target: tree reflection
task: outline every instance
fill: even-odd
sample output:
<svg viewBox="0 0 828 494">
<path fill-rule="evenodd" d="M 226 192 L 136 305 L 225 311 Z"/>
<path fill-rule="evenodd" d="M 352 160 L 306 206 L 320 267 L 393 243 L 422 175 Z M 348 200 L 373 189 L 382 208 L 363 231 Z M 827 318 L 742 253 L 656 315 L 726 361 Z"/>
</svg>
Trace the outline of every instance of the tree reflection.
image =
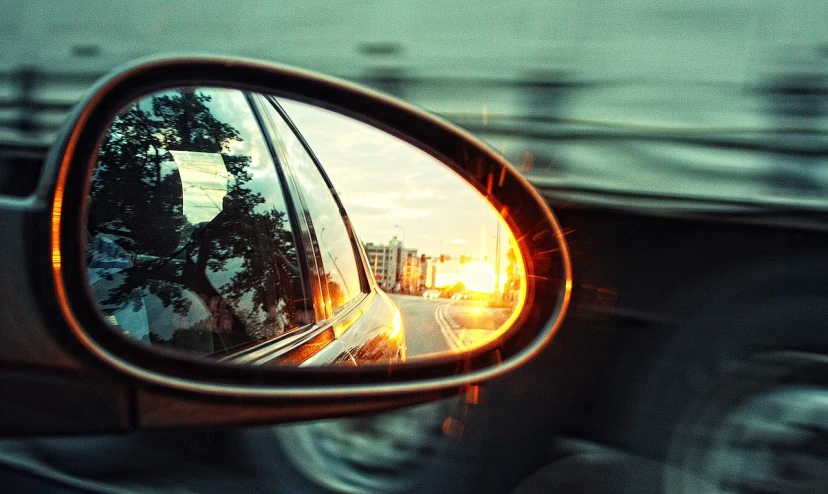
<svg viewBox="0 0 828 494">
<path fill-rule="evenodd" d="M 231 153 L 231 143 L 243 141 L 240 131 L 219 119 L 207 104 L 213 97 L 195 90 L 182 89 L 148 97 L 118 115 L 103 140 L 91 186 L 88 229 L 92 239 L 105 235 L 122 249 L 120 269 L 112 270 L 112 260 L 95 247 L 103 242 L 91 241 L 89 254 L 90 270 L 98 268 L 99 287 L 92 285 L 103 311 L 113 314 L 130 307 L 132 312 L 147 311 L 149 341 L 199 353 L 220 352 L 272 337 L 296 326 L 306 311 L 296 247 L 285 212 L 276 209 L 271 200 L 252 188 L 256 181 L 250 172 L 251 156 Z M 181 151 L 219 154 L 228 175 L 226 190 L 219 212 L 210 221 L 194 224 L 185 216 L 182 176 L 171 152 Z M 118 323 L 123 330 L 134 336 L 134 328 Z M 147 303 L 155 297 L 160 304 Z"/>
</svg>

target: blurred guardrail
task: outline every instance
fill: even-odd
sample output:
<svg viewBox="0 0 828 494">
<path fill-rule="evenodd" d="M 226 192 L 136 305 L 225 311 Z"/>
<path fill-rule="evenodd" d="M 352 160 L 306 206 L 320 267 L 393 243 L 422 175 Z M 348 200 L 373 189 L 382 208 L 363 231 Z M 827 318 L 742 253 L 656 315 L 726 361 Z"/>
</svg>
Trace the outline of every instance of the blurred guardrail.
<svg viewBox="0 0 828 494">
<path fill-rule="evenodd" d="M 763 79 L 735 83 L 665 80 L 656 78 L 589 79 L 562 71 L 532 71 L 500 77 L 436 77 L 402 67 L 369 67 L 350 78 L 433 111 L 482 138 L 521 169 L 532 182 L 548 191 L 580 189 L 614 194 L 617 199 L 632 194 L 719 201 L 826 209 L 828 194 L 828 81 L 818 72 L 769 75 Z M 0 193 L 22 194 L 30 191 L 43 157 L 72 107 L 103 73 L 54 71 L 31 67 L 0 71 Z"/>
</svg>

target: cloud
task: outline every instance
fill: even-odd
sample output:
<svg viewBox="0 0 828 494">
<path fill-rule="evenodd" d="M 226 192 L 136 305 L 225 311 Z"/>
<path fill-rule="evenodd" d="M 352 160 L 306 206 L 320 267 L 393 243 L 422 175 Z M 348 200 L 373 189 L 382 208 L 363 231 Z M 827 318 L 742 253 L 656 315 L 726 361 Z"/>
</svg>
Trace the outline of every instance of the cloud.
<svg viewBox="0 0 828 494">
<path fill-rule="evenodd" d="M 435 196 L 435 193 L 433 189 L 424 189 L 414 188 L 414 189 L 407 191 L 404 197 L 409 200 L 417 200 L 427 198 L 431 198 Z"/>
<path fill-rule="evenodd" d="M 479 255 L 493 249 L 494 241 L 490 239 L 494 234 L 498 219 L 493 209 L 483 197 L 452 170 L 423 151 L 393 136 L 350 118 L 304 104 L 286 100 L 279 100 L 318 157 L 341 199 L 362 241 L 385 243 L 392 236 L 405 237 L 407 246 L 419 248 L 421 252 L 436 253 L 442 243 L 444 253 Z M 454 238 L 468 238 L 467 244 L 452 244 Z"/>
</svg>

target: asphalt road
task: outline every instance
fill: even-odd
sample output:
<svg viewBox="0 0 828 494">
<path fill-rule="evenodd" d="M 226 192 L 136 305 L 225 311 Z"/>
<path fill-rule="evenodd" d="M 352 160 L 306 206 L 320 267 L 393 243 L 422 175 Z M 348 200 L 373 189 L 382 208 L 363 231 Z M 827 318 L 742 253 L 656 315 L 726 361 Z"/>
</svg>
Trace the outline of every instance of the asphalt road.
<svg viewBox="0 0 828 494">
<path fill-rule="evenodd" d="M 389 294 L 400 310 L 406 337 L 407 357 L 411 358 L 446 351 L 462 351 L 489 337 L 493 331 L 499 328 L 510 314 L 509 310 L 489 308 L 483 303 L 469 300 L 427 299 L 420 296 Z"/>
</svg>

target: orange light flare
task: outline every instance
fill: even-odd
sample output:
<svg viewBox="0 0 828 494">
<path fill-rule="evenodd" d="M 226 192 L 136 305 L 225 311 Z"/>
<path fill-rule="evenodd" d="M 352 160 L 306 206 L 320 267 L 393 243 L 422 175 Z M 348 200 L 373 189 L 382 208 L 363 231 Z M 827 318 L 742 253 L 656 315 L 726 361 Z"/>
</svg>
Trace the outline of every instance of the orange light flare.
<svg viewBox="0 0 828 494">
<path fill-rule="evenodd" d="M 495 278 L 495 267 L 492 261 L 473 260 L 457 267 L 451 272 L 438 272 L 436 277 L 435 284 L 438 287 L 451 287 L 459 282 L 463 284 L 466 290 L 473 292 L 488 294 L 492 294 L 494 290 Z M 499 279 L 500 286 L 507 281 L 508 274 L 502 269 Z"/>
<path fill-rule="evenodd" d="M 524 154 L 521 165 L 521 171 L 526 172 L 530 171 L 534 165 L 534 156 L 530 151 L 526 151 Z"/>
<path fill-rule="evenodd" d="M 452 258 L 450 262 L 440 263 L 436 274 L 434 286 L 444 289 L 450 289 L 459 283 L 463 284 L 463 290 L 470 292 L 470 298 L 477 300 L 481 297 L 494 295 L 497 286 L 498 292 L 503 293 L 509 290 L 510 282 L 516 279 L 527 277 L 517 241 L 508 229 L 503 227 L 506 247 L 500 247 L 500 272 L 496 275 L 497 265 L 493 257 L 484 255 L 491 250 L 486 247 L 480 250 L 480 255 L 475 257 L 463 255 Z M 481 239 L 487 237 L 486 233 L 481 233 Z M 486 305 L 487 300 L 481 304 Z M 457 262 L 463 258 L 467 259 Z M 480 242 L 485 244 L 484 240 Z"/>
</svg>

